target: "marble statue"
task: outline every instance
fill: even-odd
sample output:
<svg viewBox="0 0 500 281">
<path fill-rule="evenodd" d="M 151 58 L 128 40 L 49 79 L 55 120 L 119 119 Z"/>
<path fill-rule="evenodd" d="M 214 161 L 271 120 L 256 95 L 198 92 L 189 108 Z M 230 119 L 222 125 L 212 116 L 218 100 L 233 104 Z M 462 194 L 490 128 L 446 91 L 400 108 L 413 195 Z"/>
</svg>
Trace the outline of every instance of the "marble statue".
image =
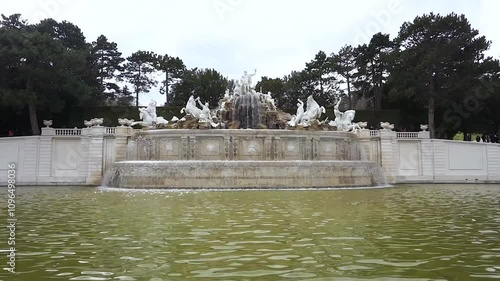
<svg viewBox="0 0 500 281">
<path fill-rule="evenodd" d="M 193 95 L 191 95 L 185 107 L 181 109 L 181 113 L 185 113 L 190 115 L 195 118 L 199 118 L 199 122 L 207 122 L 211 124 L 214 128 L 218 126 L 219 124 L 214 123 L 213 121 L 211 112 L 209 108 L 209 104 L 207 101 L 204 105 L 201 101 L 199 97 L 195 99 Z M 198 108 L 196 102 L 198 102 L 198 103 L 202 109 Z"/>
<path fill-rule="evenodd" d="M 249 92 L 253 89 L 252 86 L 252 77 L 255 76 L 257 70 L 255 68 L 253 74 L 250 74 L 246 71 L 244 71 L 244 75 L 242 76 L 241 81 L 242 89 L 243 93 Z"/>
<path fill-rule="evenodd" d="M 199 115 L 200 120 L 207 121 L 212 121 L 212 118 L 211 113 L 209 107 L 209 103 L 207 102 L 204 104 L 203 105 L 198 97 L 197 99 L 198 103 L 202 109 L 201 110 L 200 117 Z"/>
<path fill-rule="evenodd" d="M 302 117 L 300 121 L 300 124 L 305 127 L 310 125 L 312 121 L 318 120 L 321 116 L 321 114 L 326 112 L 326 110 L 323 106 L 319 106 L 319 105 L 314 99 L 312 95 L 309 95 L 307 99 L 307 108 Z"/>
<path fill-rule="evenodd" d="M 300 122 L 304 113 L 304 103 L 299 99 L 298 98 L 297 109 L 296 114 L 292 116 L 292 119 L 286 123 L 289 124 L 287 125 L 294 127 Z"/>
<path fill-rule="evenodd" d="M 187 102 L 186 106 L 180 110 L 180 113 L 185 113 L 190 115 L 194 117 L 195 118 L 200 118 L 201 114 L 201 109 L 198 108 L 196 104 L 196 100 L 200 101 L 199 100 L 199 98 L 195 99 L 193 95 L 191 95 Z"/>
<path fill-rule="evenodd" d="M 242 90 L 242 86 L 239 81 L 235 81 L 235 83 L 233 91 L 233 96 L 236 97 L 242 95 L 241 88 Z"/>
<path fill-rule="evenodd" d="M 352 120 L 353 121 L 355 117 L 355 110 L 348 110 L 344 112 L 339 111 L 339 106 L 342 100 L 342 98 L 341 97 L 335 106 L 334 109 L 335 120 L 330 122 L 329 125 L 337 127 L 338 132 L 339 131 L 348 131 L 359 130 L 362 128 L 357 124 L 353 124 Z"/>
<path fill-rule="evenodd" d="M 308 108 L 304 111 L 304 104 L 299 98 L 297 105 L 297 112 L 287 124 L 293 127 L 299 125 L 303 127 L 307 127 L 311 125 L 313 121 L 317 121 L 320 123 L 318 119 L 321 117 L 321 114 L 326 112 L 326 110 L 323 106 L 319 106 L 319 105 L 314 99 L 311 94 L 307 99 L 306 103 Z"/>
<path fill-rule="evenodd" d="M 268 106 L 269 110 L 276 110 L 277 108 L 275 104 L 275 102 L 272 96 L 271 92 L 266 93 L 268 94 L 261 94 L 261 96 L 262 102 L 263 102 Z"/>
<path fill-rule="evenodd" d="M 138 124 L 144 127 L 152 127 L 158 124 L 168 124 L 168 121 L 163 118 L 164 117 L 158 116 L 157 117 L 156 109 L 156 105 L 157 105 L 156 101 L 152 100 L 151 100 L 147 107 L 143 108 L 139 108 L 139 116 L 142 121 L 133 122 L 132 121 L 131 126 Z"/>
</svg>

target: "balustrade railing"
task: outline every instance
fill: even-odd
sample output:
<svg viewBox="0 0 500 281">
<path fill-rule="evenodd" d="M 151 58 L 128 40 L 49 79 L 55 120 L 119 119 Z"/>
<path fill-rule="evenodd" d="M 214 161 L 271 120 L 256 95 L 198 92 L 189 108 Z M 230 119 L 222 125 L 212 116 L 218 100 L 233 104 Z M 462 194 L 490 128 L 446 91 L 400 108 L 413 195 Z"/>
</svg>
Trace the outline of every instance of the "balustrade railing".
<svg viewBox="0 0 500 281">
<path fill-rule="evenodd" d="M 405 139 L 418 139 L 419 137 L 419 133 L 417 132 L 397 132 L 396 134 L 396 138 Z"/>
<path fill-rule="evenodd" d="M 55 129 L 55 135 L 58 136 L 80 136 L 82 132 L 82 129 L 79 129 L 76 128 L 72 129 Z"/>
</svg>

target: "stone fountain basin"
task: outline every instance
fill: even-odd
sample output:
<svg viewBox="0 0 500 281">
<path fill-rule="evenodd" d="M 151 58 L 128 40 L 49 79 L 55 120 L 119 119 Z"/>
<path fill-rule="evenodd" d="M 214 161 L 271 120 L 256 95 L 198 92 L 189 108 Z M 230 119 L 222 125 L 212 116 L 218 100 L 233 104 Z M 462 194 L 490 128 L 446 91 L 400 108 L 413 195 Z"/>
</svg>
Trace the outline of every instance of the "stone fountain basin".
<svg viewBox="0 0 500 281">
<path fill-rule="evenodd" d="M 199 160 L 175 160 L 171 161 L 126 161 L 116 162 L 113 168 L 109 170 L 103 185 L 108 187 L 142 189 L 187 189 L 210 188 L 216 189 L 275 188 L 320 188 L 343 187 L 368 187 L 384 185 L 385 181 L 380 166 L 374 162 L 362 161 L 301 160 L 293 161 L 223 161 L 211 160 L 207 161 Z"/>
</svg>

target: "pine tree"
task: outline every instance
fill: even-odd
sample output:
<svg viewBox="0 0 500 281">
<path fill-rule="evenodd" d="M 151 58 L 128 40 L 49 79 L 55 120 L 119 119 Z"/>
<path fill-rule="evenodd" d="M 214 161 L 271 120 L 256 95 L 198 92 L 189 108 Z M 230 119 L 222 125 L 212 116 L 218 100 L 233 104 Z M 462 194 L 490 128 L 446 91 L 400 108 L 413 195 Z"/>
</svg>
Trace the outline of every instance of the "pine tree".
<svg viewBox="0 0 500 281">
<path fill-rule="evenodd" d="M 133 85 L 135 94 L 136 94 L 135 101 L 136 106 L 139 106 L 139 94 L 147 92 L 153 87 L 157 85 L 157 81 L 154 79 L 153 75 L 155 72 L 154 64 L 155 66 L 155 54 L 151 52 L 145 51 L 137 51 L 127 58 L 127 60 L 124 66 L 124 70 L 121 76 L 123 79 Z"/>
</svg>

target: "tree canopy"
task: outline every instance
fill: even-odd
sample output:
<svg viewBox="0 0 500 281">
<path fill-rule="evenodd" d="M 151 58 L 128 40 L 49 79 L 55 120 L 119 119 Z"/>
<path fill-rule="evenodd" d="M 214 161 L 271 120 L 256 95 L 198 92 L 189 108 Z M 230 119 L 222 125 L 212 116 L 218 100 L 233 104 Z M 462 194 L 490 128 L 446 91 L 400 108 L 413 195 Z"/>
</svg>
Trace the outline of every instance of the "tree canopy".
<svg viewBox="0 0 500 281">
<path fill-rule="evenodd" d="M 376 111 L 399 108 L 409 116 L 400 127 L 412 122 L 428 122 L 432 137 L 450 137 L 458 131 L 468 132 L 498 130 L 500 121 L 500 61 L 486 55 L 492 43 L 472 27 L 465 16 L 453 13 L 446 15 L 429 13 L 403 23 L 398 33 L 392 39 L 390 34 L 375 33 L 369 42 L 356 46 L 344 45 L 332 53 L 320 49 L 300 70 L 294 70 L 280 77 L 262 76 L 255 88 L 265 93 L 270 92 L 280 108 L 295 109 L 298 98 L 304 100 L 311 94 L 321 104 L 327 107 L 334 105 L 341 96 L 348 96 L 341 106 L 345 109 L 363 109 Z M 40 134 L 39 117 L 61 112 L 64 108 L 78 106 L 130 105 L 134 102 L 138 107 L 141 94 L 156 91 L 165 96 L 165 106 L 183 106 L 191 94 L 199 97 L 215 108 L 226 90 L 234 87 L 234 81 L 212 68 L 188 68 L 181 58 L 164 53 L 159 54 L 146 50 L 140 50 L 123 56 L 117 44 L 104 35 L 88 42 L 80 27 L 70 22 L 47 19 L 35 24 L 29 23 L 18 14 L 8 16 L 2 15 L 0 22 L 0 108 L 28 112 L 32 134 Z M 411 118 L 423 112 L 427 115 L 426 120 Z"/>
</svg>

